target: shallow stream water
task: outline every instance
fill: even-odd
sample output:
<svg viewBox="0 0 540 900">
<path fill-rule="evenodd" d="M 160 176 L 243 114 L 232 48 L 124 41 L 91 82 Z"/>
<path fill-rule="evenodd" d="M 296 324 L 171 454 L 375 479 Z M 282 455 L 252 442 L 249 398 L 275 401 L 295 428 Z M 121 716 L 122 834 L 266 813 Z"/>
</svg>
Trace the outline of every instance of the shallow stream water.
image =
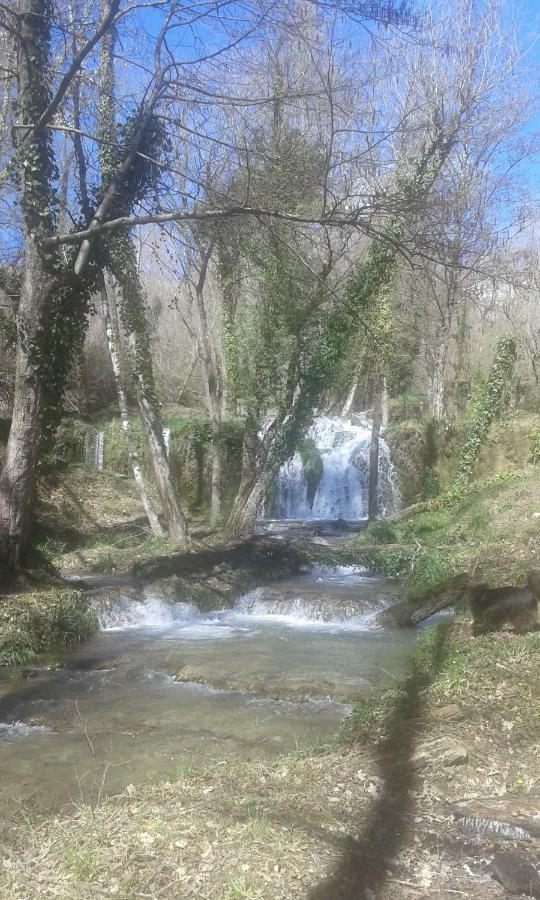
<svg viewBox="0 0 540 900">
<path fill-rule="evenodd" d="M 374 618 L 397 590 L 395 583 L 353 570 L 318 568 L 308 574 L 260 588 L 239 599 L 231 610 L 203 614 L 180 598 L 173 605 L 150 593 L 135 602 L 119 595 L 100 608 L 102 631 L 91 641 L 66 655 L 63 668 L 53 671 L 35 667 L 24 681 L 7 670 L 0 670 L 0 815 L 9 815 L 20 806 L 43 811 L 67 802 L 94 802 L 131 784 L 181 776 L 188 768 L 237 760 L 268 759 L 333 736 L 356 696 L 380 690 L 405 670 L 413 647 L 414 633 L 377 628 Z"/>
</svg>

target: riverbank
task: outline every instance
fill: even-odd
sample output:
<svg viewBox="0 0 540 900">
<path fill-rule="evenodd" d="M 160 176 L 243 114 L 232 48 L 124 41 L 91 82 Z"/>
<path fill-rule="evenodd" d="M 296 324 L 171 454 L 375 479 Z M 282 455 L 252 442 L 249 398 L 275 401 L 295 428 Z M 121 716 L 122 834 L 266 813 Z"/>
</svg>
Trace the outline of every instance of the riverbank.
<svg viewBox="0 0 540 900">
<path fill-rule="evenodd" d="M 521 858 L 539 848 L 537 836 L 507 842 L 490 833 L 478 836 L 476 819 L 496 819 L 538 834 L 538 764 L 533 723 L 538 715 L 536 654 L 539 648 L 538 635 L 515 636 L 508 633 L 472 639 L 465 622 L 433 631 L 421 641 L 410 676 L 378 702 L 369 701 L 358 706 L 337 742 L 313 752 L 294 753 L 273 764 L 220 764 L 201 771 L 177 771 L 175 780 L 155 787 L 131 787 L 115 798 L 38 822 L 23 822 L 2 832 L 3 858 L 0 889 L 4 898 L 62 897 L 66 898 L 129 897 L 288 900 L 304 897 L 320 900 L 358 897 L 363 887 L 382 900 L 420 897 L 441 900 L 456 896 L 489 898 L 509 896 L 489 872 L 496 851 L 512 845 Z"/>
</svg>

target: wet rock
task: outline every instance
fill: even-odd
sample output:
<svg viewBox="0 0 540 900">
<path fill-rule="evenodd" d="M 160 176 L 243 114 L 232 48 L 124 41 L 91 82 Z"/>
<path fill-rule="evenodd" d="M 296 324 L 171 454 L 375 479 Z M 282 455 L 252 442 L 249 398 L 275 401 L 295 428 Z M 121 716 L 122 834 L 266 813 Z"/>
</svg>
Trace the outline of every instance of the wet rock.
<svg viewBox="0 0 540 900">
<path fill-rule="evenodd" d="M 537 862 L 517 852 L 509 851 L 502 851 L 495 854 L 493 862 L 493 872 L 498 881 L 512 894 L 519 894 L 540 899 L 540 877 L 537 867 Z"/>
<path fill-rule="evenodd" d="M 428 765 L 434 765 L 438 767 L 447 767 L 464 764 L 468 759 L 468 752 L 465 746 L 451 738 L 443 737 L 420 744 L 416 751 L 413 755 L 411 761 L 418 769 Z"/>
</svg>

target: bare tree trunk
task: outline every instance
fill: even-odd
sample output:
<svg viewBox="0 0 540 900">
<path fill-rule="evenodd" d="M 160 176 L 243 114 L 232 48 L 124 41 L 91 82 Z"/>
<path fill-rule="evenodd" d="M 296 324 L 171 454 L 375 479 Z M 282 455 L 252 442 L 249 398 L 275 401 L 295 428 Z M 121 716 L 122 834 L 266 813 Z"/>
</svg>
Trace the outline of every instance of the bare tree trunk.
<svg viewBox="0 0 540 900">
<path fill-rule="evenodd" d="M 440 422 L 444 417 L 445 410 L 444 379 L 448 342 L 448 336 L 446 332 L 441 337 L 433 356 L 431 371 L 428 377 L 428 403 L 431 416 Z"/>
<path fill-rule="evenodd" d="M 228 531 L 235 536 L 251 532 L 265 496 L 272 473 L 261 467 L 261 459 L 262 447 L 259 435 L 259 424 L 256 418 L 248 415 L 244 434 L 241 483 L 228 522 Z"/>
<path fill-rule="evenodd" d="M 368 492 L 368 521 L 373 521 L 377 518 L 378 512 L 378 490 L 379 468 L 379 441 L 382 411 L 381 394 L 377 390 L 373 411 L 372 427 L 370 444 L 369 461 Z"/>
<path fill-rule="evenodd" d="M 152 531 L 155 535 L 164 536 L 165 532 L 148 494 L 136 445 L 129 417 L 129 412 L 125 388 L 125 382 L 120 353 L 120 329 L 116 301 L 114 295 L 114 287 L 107 287 L 105 277 L 101 274 L 100 283 L 100 289 L 103 305 L 106 315 L 106 329 L 109 352 L 117 391 L 118 403 L 127 451 L 137 491 Z"/>
</svg>

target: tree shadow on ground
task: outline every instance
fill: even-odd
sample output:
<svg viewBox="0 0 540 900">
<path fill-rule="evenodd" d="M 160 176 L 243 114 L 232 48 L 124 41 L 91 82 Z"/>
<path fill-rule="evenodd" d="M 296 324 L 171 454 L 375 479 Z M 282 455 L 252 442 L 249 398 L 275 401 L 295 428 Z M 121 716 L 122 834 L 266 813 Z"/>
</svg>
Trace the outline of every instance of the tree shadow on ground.
<svg viewBox="0 0 540 900">
<path fill-rule="evenodd" d="M 309 900 L 360 900 L 364 898 L 376 898 L 387 880 L 388 868 L 406 843 L 415 809 L 414 793 L 417 786 L 418 775 L 413 759 L 414 752 L 422 732 L 422 722 L 426 690 L 435 679 L 447 655 L 449 624 L 438 626 L 432 639 L 417 657 L 388 718 L 385 737 L 379 744 L 377 750 L 379 773 L 383 781 L 382 792 L 359 827 L 359 834 L 353 838 L 330 874 L 309 893 Z"/>
</svg>

